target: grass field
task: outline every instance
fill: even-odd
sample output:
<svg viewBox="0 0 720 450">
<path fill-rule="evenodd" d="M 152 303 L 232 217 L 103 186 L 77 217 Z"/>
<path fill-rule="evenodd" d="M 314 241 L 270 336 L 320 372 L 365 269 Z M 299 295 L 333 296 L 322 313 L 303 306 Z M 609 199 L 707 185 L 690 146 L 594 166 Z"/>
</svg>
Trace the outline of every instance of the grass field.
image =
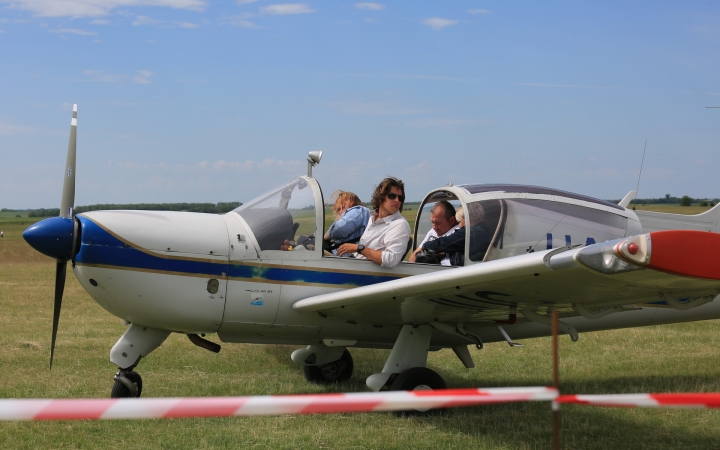
<svg viewBox="0 0 720 450">
<path fill-rule="evenodd" d="M 208 448 L 441 448 L 535 449 L 550 447 L 551 416 L 549 403 L 501 405 L 456 409 L 435 417 L 402 419 L 388 413 L 219 419 L 188 419 L 136 421 L 0 422 L 0 448 L 86 449 L 97 448 L 201 449 Z M 0 398 L 108 397 L 115 368 L 108 360 L 109 350 L 125 329 L 120 320 L 106 313 L 84 292 L 73 275 L 68 276 L 53 370 L 48 369 L 52 308 L 54 262 L 30 249 L 20 237 L 28 219 L 3 219 L 0 224 L 6 235 L 0 242 Z M 561 390 L 567 393 L 720 392 L 720 321 L 704 322 L 583 334 L 577 343 L 561 337 Z M 143 375 L 145 397 L 279 394 L 365 390 L 365 377 L 381 369 L 389 351 L 351 349 L 355 362 L 355 374 L 349 383 L 328 388 L 309 385 L 289 357 L 294 346 L 225 345 L 218 355 L 193 346 L 184 336 L 172 335 L 165 344 L 142 361 L 137 370 Z M 563 407 L 563 448 L 615 449 L 718 448 L 720 440 L 720 411 L 654 409 L 614 409 L 568 406 Z M 483 351 L 473 351 L 477 369 L 465 369 L 450 350 L 430 353 L 429 367 L 441 373 L 451 387 L 485 387 L 547 385 L 551 383 L 550 339 L 526 340 L 524 348 L 509 348 L 505 343 L 488 344 Z"/>
</svg>

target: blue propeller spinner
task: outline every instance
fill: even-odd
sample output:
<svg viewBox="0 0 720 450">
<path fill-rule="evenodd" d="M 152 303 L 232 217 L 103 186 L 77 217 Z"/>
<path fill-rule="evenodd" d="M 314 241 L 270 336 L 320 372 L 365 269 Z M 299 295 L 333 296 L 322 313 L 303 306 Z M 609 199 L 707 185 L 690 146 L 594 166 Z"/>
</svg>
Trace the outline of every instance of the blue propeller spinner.
<svg viewBox="0 0 720 450">
<path fill-rule="evenodd" d="M 41 253 L 61 261 L 67 261 L 71 259 L 72 255 L 74 235 L 74 220 L 63 217 L 52 217 L 44 220 L 32 225 L 23 232 L 23 237 L 29 245 Z"/>
</svg>

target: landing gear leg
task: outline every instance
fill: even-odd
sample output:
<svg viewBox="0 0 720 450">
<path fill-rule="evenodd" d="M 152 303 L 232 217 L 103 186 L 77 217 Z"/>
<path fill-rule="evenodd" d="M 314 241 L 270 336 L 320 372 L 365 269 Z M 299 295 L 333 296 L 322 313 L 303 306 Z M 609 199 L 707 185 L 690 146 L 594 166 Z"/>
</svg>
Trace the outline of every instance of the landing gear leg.
<svg viewBox="0 0 720 450">
<path fill-rule="evenodd" d="M 417 326 L 405 325 L 402 329 L 387 361 L 381 373 L 371 375 L 366 381 L 367 386 L 374 391 L 378 391 L 382 389 L 397 390 L 428 390 L 443 389 L 447 387 L 441 376 L 432 370 L 425 367 L 427 358 L 432 331 L 432 327 L 428 325 Z M 397 414 L 403 416 L 432 413 L 438 410 L 418 409 L 419 410 L 401 411 Z"/>
<path fill-rule="evenodd" d="M 366 383 L 369 389 L 376 392 L 384 388 L 389 388 L 395 377 L 408 369 L 419 367 L 425 367 L 427 360 L 432 329 L 431 325 L 423 325 L 415 327 L 411 325 L 404 325 L 399 335 L 388 359 L 381 373 L 374 374 L 367 378 Z"/>
<path fill-rule="evenodd" d="M 169 331 L 153 329 L 132 324 L 112 348 L 110 354 L 110 360 L 119 367 L 114 378 L 115 382 L 111 392 L 111 398 L 131 398 L 140 397 L 142 390 L 142 379 L 138 373 L 133 370 L 137 365 L 142 357 L 147 355 L 162 344 L 170 333 Z"/>
</svg>

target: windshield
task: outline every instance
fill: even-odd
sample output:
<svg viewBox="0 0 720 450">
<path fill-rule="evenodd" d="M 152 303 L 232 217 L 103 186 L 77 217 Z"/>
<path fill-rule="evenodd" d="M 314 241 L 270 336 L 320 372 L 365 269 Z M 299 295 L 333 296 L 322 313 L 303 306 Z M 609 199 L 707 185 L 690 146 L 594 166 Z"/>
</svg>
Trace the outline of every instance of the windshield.
<svg viewBox="0 0 720 450">
<path fill-rule="evenodd" d="M 471 261 L 488 261 L 543 250 L 578 244 L 587 245 L 619 238 L 625 235 L 627 218 L 607 212 L 570 204 L 542 200 L 524 199 L 508 199 L 475 202 L 468 204 L 470 228 L 470 253 L 469 257 Z"/>
<path fill-rule="evenodd" d="M 298 178 L 238 207 L 234 212 L 240 215 L 249 226 L 257 241 L 261 250 L 287 250 L 298 244 L 308 241 L 308 237 L 314 237 L 316 230 L 315 202 L 312 190 L 305 179 Z"/>
</svg>

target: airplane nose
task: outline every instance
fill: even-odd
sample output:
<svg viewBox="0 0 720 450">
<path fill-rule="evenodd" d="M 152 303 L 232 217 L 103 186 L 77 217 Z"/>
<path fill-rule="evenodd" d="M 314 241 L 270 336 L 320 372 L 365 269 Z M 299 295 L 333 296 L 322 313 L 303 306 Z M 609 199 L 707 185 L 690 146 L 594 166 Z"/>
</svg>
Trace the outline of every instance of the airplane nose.
<svg viewBox="0 0 720 450">
<path fill-rule="evenodd" d="M 23 233 L 23 237 L 29 245 L 38 251 L 46 255 L 59 260 L 67 261 L 72 258 L 74 226 L 74 220 L 62 217 L 54 217 L 43 220 L 28 227 Z"/>
</svg>

